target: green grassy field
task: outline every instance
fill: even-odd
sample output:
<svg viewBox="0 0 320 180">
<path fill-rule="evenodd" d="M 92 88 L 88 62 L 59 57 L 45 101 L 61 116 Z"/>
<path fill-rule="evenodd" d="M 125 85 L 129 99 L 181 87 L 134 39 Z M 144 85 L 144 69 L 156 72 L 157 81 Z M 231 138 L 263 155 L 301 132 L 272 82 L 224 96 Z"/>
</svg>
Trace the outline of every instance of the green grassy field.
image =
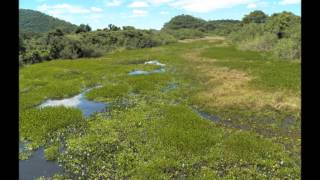
<svg viewBox="0 0 320 180">
<path fill-rule="evenodd" d="M 20 69 L 20 140 L 32 142 L 30 148 L 35 149 L 42 145 L 45 149 L 46 158 L 60 162 L 65 169 L 64 180 L 73 176 L 85 176 L 91 179 L 97 178 L 132 179 L 279 179 L 300 179 L 300 100 L 300 61 L 268 60 L 258 53 L 237 50 L 225 44 L 221 38 L 211 38 L 194 41 L 181 42 L 154 48 L 118 51 L 100 58 L 69 60 L 59 60 L 31 65 Z M 46 99 L 59 99 L 73 96 L 85 89 L 97 85 L 103 86 L 87 93 L 86 98 L 97 101 L 112 103 L 109 111 L 97 114 L 85 120 L 81 112 L 73 108 L 54 107 L 39 109 L 34 108 Z M 158 66 L 142 64 L 146 61 L 156 59 L 166 65 L 166 72 L 162 73 L 136 76 L 127 76 L 131 70 L 155 70 Z M 221 117 L 221 123 L 216 123 L 201 117 L 195 110 Z M 61 154 L 55 151 L 63 144 L 67 150 Z M 174 83 L 177 88 L 169 88 Z"/>
</svg>

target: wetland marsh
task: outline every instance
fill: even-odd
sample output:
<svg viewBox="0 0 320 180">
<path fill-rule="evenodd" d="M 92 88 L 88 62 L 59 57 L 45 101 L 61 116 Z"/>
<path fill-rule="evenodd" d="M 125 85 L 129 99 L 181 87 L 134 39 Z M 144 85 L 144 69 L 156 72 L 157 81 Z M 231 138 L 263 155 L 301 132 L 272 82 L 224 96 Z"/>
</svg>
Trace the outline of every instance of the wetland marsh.
<svg viewBox="0 0 320 180">
<path fill-rule="evenodd" d="M 76 177 L 94 179 L 223 179 L 299 179 L 301 171 L 300 145 L 301 141 L 300 126 L 301 122 L 300 75 L 300 61 L 270 60 L 265 58 L 258 52 L 238 51 L 219 37 L 210 37 L 201 39 L 174 43 L 158 47 L 116 52 L 97 58 L 69 60 L 56 60 L 27 66 L 20 68 L 20 80 L 19 123 L 20 141 L 24 142 L 28 141 L 28 149 L 35 151 L 40 148 L 44 148 L 44 156 L 49 160 L 60 164 L 62 171 L 57 171 L 56 178 L 72 179 Z M 20 152 L 20 159 L 27 159 L 29 155 L 24 155 Z M 98 87 L 84 93 L 83 89 L 93 88 Z M 64 105 L 68 106 L 44 107 L 51 105 Z M 129 75 L 139 71 L 141 75 Z M 93 104 L 81 104 L 82 100 Z M 62 152 L 58 151 L 62 146 L 66 150 Z M 107 107 L 108 111 L 103 110 Z"/>
</svg>

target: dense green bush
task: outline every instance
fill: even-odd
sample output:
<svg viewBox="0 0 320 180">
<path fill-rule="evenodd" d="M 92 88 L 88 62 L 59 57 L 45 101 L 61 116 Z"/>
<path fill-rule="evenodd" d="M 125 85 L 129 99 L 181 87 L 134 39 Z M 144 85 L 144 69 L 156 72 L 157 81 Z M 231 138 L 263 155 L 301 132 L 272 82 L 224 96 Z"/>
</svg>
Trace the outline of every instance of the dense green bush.
<svg viewBox="0 0 320 180">
<path fill-rule="evenodd" d="M 234 44 L 240 49 L 244 50 L 263 51 L 272 52 L 273 55 L 272 58 L 289 59 L 299 59 L 301 55 L 301 24 L 300 17 L 288 12 L 283 12 L 281 13 L 275 13 L 265 20 L 265 23 L 261 23 L 254 22 L 250 16 L 252 16 L 252 13 L 246 16 L 243 21 L 244 25 L 237 31 L 232 32 L 228 37 L 229 41 Z M 253 22 L 252 23 L 245 24 L 248 22 Z"/>
<path fill-rule="evenodd" d="M 281 58 L 282 59 L 299 59 L 301 56 L 301 47 L 300 43 L 291 39 L 283 39 L 279 40 L 277 44 L 276 44 L 272 50 L 273 54 L 277 57 Z"/>
<path fill-rule="evenodd" d="M 250 23 L 245 25 L 237 31 L 232 32 L 229 36 L 229 40 L 233 43 L 240 43 L 244 41 L 253 40 L 255 37 L 263 35 L 265 31 L 265 28 L 263 24 Z"/>
<path fill-rule="evenodd" d="M 169 33 L 176 38 L 181 40 L 183 39 L 200 38 L 205 36 L 205 33 L 201 32 L 200 30 L 192 29 L 179 29 L 175 30 L 167 30 L 165 31 Z"/>
<path fill-rule="evenodd" d="M 240 29 L 240 21 L 236 20 L 217 20 L 205 21 L 205 20 L 188 15 L 180 15 L 173 18 L 169 21 L 170 22 L 165 23 L 162 29 L 162 31 L 168 32 L 178 39 L 195 38 L 203 37 L 207 33 L 215 35 L 223 35 L 221 36 L 227 35 L 234 31 L 236 31 L 239 27 Z"/>
<path fill-rule="evenodd" d="M 245 16 L 242 20 L 242 22 L 246 24 L 249 23 L 262 23 L 266 22 L 266 21 L 268 17 L 263 11 L 257 10 L 255 11 L 254 11 Z"/>
<path fill-rule="evenodd" d="M 81 24 L 78 28 L 77 26 L 77 30 L 76 28 L 75 33 L 88 32 L 92 31 L 91 30 L 91 27 L 88 25 Z"/>
<path fill-rule="evenodd" d="M 301 26 L 300 17 L 293 14 L 294 13 L 283 11 L 285 12 L 279 13 L 275 13 L 271 16 L 268 19 L 266 23 L 267 30 L 273 33 L 277 34 L 277 35 L 279 39 L 283 38 L 287 38 L 290 37 L 290 34 L 289 34 L 292 28 L 299 26 Z"/>
<path fill-rule="evenodd" d="M 238 30 L 241 26 L 241 25 L 240 21 L 236 20 L 211 20 L 213 21 L 208 21 L 205 26 L 205 28 L 209 34 L 225 36 L 233 32 Z"/>
<path fill-rule="evenodd" d="M 204 26 L 206 22 L 205 20 L 188 15 L 180 15 L 174 17 L 168 22 L 164 24 L 163 29 L 170 29 L 174 30 L 181 29 L 195 29 L 200 28 Z"/>
<path fill-rule="evenodd" d="M 19 64 L 38 63 L 47 60 L 62 58 L 65 59 L 74 59 L 84 57 L 97 57 L 120 48 L 131 49 L 153 47 L 166 44 L 171 43 L 176 41 L 175 37 L 165 32 L 153 30 L 140 30 L 129 27 L 125 27 L 123 31 L 111 24 L 108 30 L 90 32 L 90 27 L 83 25 L 79 31 L 79 32 L 71 34 L 67 34 L 58 29 L 56 30 L 42 35 L 32 36 L 25 40 L 24 40 L 22 35 L 19 41 Z"/>
<path fill-rule="evenodd" d="M 276 35 L 270 33 L 266 33 L 260 36 L 257 36 L 252 39 L 250 39 L 241 43 L 241 44 L 239 47 L 239 49 L 243 50 L 260 51 L 268 51 L 272 50 L 276 43 L 277 43 L 277 39 Z"/>
</svg>

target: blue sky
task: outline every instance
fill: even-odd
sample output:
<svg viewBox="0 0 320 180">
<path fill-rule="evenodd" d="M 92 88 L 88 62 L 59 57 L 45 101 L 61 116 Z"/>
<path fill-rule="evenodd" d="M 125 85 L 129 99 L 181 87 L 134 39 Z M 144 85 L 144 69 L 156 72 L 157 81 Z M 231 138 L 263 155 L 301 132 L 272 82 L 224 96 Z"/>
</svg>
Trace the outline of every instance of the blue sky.
<svg viewBox="0 0 320 180">
<path fill-rule="evenodd" d="M 174 16 L 182 14 L 189 14 L 206 20 L 227 19 L 240 19 L 246 14 L 254 10 L 261 10 L 270 15 L 275 12 L 288 11 L 292 12 L 297 15 L 301 15 L 301 7 L 300 0 L 19 0 L 19 4 L 20 8 L 37 10 L 58 18 L 68 21 L 74 24 L 88 24 L 94 29 L 107 27 L 108 24 L 113 24 L 120 26 L 130 25 L 138 28 L 149 29 L 159 29 Z"/>
</svg>

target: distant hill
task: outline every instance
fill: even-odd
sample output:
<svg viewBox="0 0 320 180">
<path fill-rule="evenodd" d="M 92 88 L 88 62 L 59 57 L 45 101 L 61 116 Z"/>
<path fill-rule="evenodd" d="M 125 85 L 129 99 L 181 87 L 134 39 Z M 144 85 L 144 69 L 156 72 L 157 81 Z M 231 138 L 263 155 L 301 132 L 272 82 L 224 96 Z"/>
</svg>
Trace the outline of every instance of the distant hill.
<svg viewBox="0 0 320 180">
<path fill-rule="evenodd" d="M 164 24 L 163 29 L 175 29 L 173 30 L 179 29 L 190 28 L 190 29 L 203 27 L 206 23 L 206 21 L 202 19 L 194 17 L 190 15 L 180 15 L 173 17 L 170 21 Z"/>
<path fill-rule="evenodd" d="M 211 20 L 207 21 L 203 19 L 191 16 L 192 15 L 186 15 L 182 14 L 174 17 L 168 22 L 164 24 L 162 30 L 167 32 L 171 34 L 175 37 L 179 39 L 191 38 L 198 37 L 202 37 L 206 34 L 203 33 L 208 33 L 212 35 L 219 35 L 224 36 L 229 34 L 234 31 L 235 31 L 240 28 L 241 24 L 241 21 L 237 20 L 228 19 L 222 20 Z"/>
<path fill-rule="evenodd" d="M 64 31 L 69 32 L 74 30 L 78 27 L 75 25 L 65 21 L 45 14 L 38 11 L 31 10 L 25 9 L 19 9 L 19 28 L 20 32 L 24 32 L 41 33 L 51 31 L 57 28 L 63 29 Z"/>
</svg>

